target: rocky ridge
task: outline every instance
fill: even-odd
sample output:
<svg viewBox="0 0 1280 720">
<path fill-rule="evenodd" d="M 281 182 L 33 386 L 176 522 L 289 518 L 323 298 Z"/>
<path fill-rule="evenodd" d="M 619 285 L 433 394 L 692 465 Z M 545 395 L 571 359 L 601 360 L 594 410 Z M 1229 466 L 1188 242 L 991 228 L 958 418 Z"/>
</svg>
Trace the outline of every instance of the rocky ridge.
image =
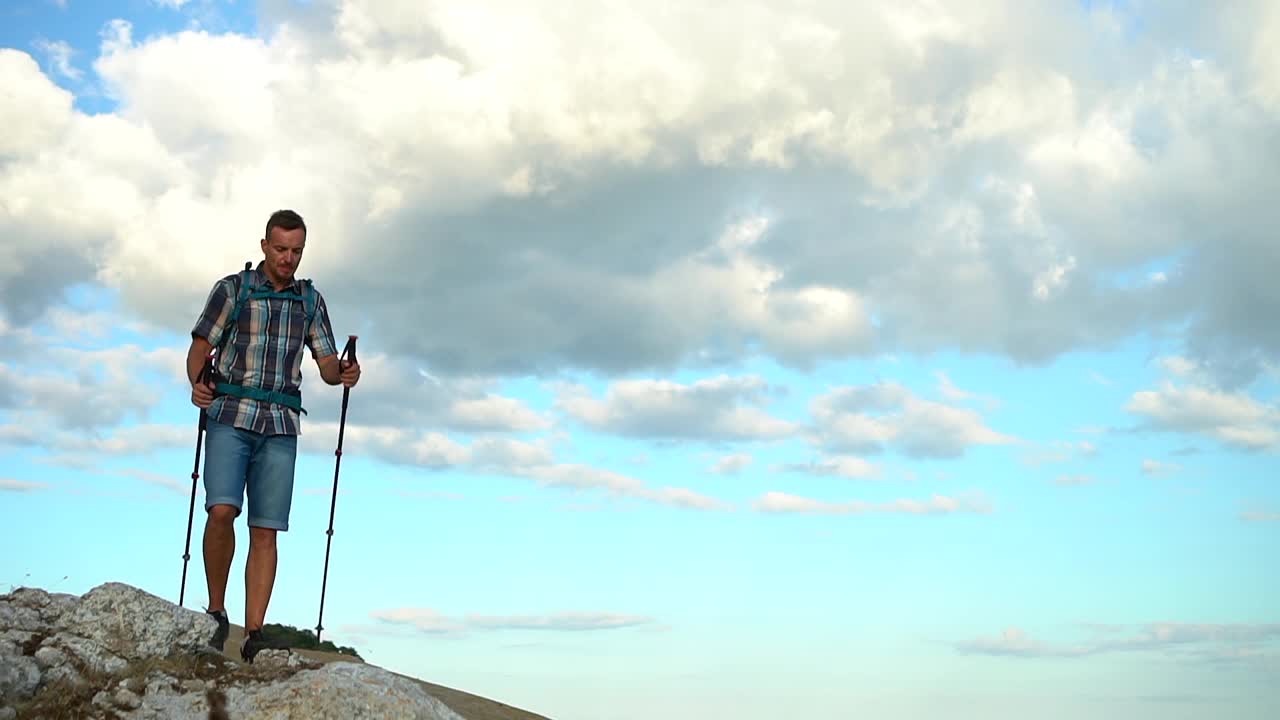
<svg viewBox="0 0 1280 720">
<path fill-rule="evenodd" d="M 23 587 L 0 597 L 0 720 L 27 718 L 144 718 L 230 720 L 234 718 L 412 718 L 424 720 L 466 720 L 413 680 L 372 665 L 356 662 L 321 663 L 287 650 L 263 650 L 252 665 L 238 663 L 207 644 L 217 624 L 203 611 L 184 608 L 124 583 L 105 583 L 80 596 Z"/>
</svg>

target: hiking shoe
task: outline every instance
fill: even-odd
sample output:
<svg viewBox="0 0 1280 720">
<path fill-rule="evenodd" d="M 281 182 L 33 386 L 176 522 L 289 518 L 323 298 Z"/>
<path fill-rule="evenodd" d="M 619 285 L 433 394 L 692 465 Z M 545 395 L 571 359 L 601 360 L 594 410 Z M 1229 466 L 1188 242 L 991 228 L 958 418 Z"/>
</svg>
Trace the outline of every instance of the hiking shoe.
<svg viewBox="0 0 1280 720">
<path fill-rule="evenodd" d="M 210 642 L 210 644 L 220 652 L 224 652 L 225 643 L 229 633 L 229 620 L 226 614 L 225 610 L 213 611 L 206 610 L 206 613 L 214 617 L 218 624 Z"/>
<path fill-rule="evenodd" d="M 288 649 L 288 645 L 271 639 L 264 635 L 261 629 L 247 632 L 241 645 L 240 653 L 243 660 L 251 664 L 259 651 L 266 649 Z"/>
</svg>

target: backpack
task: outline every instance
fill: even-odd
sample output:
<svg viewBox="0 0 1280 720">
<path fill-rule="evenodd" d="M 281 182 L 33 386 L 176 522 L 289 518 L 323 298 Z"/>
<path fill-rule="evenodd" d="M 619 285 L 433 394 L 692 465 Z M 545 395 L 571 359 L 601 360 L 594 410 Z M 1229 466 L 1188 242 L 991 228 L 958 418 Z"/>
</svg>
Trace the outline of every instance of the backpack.
<svg viewBox="0 0 1280 720">
<path fill-rule="evenodd" d="M 246 261 L 244 270 L 240 272 L 240 282 L 236 300 L 226 322 L 226 329 L 218 347 L 219 359 L 230 349 L 234 353 L 234 340 L 238 332 L 238 318 L 245 304 L 254 300 L 277 298 L 293 302 L 301 301 L 304 305 L 305 317 L 303 332 L 304 344 L 315 315 L 317 306 L 316 295 L 311 279 L 300 279 L 303 289 L 301 296 L 291 292 L 280 292 L 272 290 L 250 290 L 250 283 L 252 263 Z M 268 390 L 254 386 L 233 384 L 217 377 L 219 374 L 215 371 L 215 394 L 223 394 L 281 404 L 305 414 L 306 410 L 301 406 L 301 395 Z M 226 366 L 235 360 L 233 356 Z"/>
</svg>

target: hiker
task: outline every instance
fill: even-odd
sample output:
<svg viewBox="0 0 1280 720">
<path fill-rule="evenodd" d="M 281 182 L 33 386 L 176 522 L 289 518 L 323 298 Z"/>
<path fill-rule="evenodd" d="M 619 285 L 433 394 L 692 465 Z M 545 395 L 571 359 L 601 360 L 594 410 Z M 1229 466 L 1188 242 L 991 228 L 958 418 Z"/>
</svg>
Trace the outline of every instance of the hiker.
<svg viewBox="0 0 1280 720">
<path fill-rule="evenodd" d="M 187 361 L 193 403 L 205 414 L 207 441 L 204 475 L 206 522 L 202 546 L 210 604 L 205 610 L 219 622 L 211 643 L 222 652 L 229 630 L 224 596 L 235 547 L 234 521 L 240 515 L 246 494 L 249 547 L 245 570 L 245 637 L 239 654 L 249 663 L 261 648 L 280 647 L 262 634 L 277 567 L 276 533 L 288 530 L 294 479 L 297 439 L 300 432 L 302 351 L 308 348 L 325 383 L 352 388 L 360 379 L 359 363 L 338 356 L 324 298 L 309 281 L 295 278 L 305 247 L 306 224 L 293 210 L 278 210 L 269 217 L 260 245 L 264 257 L 255 268 L 223 277 L 214 284 L 193 330 Z M 214 348 L 218 348 L 211 382 L 200 383 L 201 371 Z"/>
</svg>

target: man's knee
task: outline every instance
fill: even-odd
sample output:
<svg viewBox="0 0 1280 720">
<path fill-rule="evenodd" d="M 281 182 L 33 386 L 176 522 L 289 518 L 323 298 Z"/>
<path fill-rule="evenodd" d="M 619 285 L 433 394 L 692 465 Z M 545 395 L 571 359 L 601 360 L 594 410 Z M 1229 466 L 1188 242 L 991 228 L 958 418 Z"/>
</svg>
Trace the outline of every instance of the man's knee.
<svg viewBox="0 0 1280 720">
<path fill-rule="evenodd" d="M 273 528 L 268 528 L 253 526 L 249 526 L 251 545 L 257 547 L 264 549 L 271 549 L 276 546 L 277 530 Z"/>
<path fill-rule="evenodd" d="M 232 505 L 224 504 L 217 504 L 208 509 L 208 519 L 210 524 L 231 526 L 239 513 L 239 509 Z"/>
</svg>

